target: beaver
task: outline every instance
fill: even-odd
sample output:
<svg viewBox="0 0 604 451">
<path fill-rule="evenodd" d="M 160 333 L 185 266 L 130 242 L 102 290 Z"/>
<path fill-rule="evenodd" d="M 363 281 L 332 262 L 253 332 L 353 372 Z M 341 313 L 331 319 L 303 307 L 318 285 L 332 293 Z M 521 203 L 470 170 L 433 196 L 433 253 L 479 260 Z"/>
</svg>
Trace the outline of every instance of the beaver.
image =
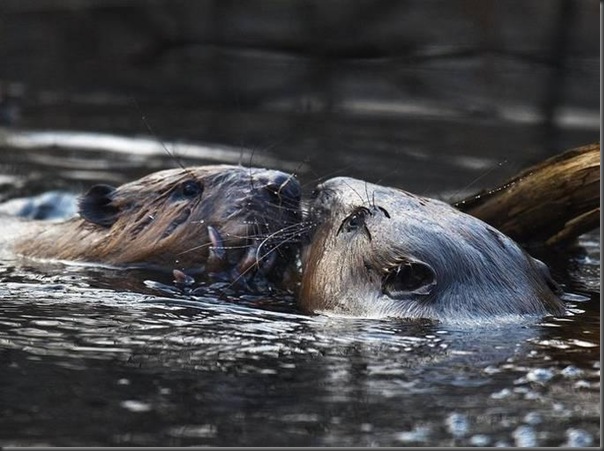
<svg viewBox="0 0 604 451">
<path fill-rule="evenodd" d="M 211 165 L 163 170 L 117 187 L 102 184 L 93 186 L 79 198 L 77 216 L 62 222 L 24 221 L 25 230 L 13 243 L 12 250 L 21 255 L 38 258 L 93 262 L 111 265 L 174 269 L 182 270 L 188 273 L 211 273 L 233 281 L 247 280 L 257 275 L 276 281 L 283 277 L 287 266 L 295 259 L 297 245 L 292 236 L 301 219 L 300 204 L 301 188 L 294 176 L 275 170 L 228 165 Z"/>
<path fill-rule="evenodd" d="M 551 277 L 545 264 L 529 255 L 513 240 L 481 220 L 466 214 L 441 201 L 347 177 L 337 177 L 320 184 L 311 196 L 307 214 L 311 229 L 309 241 L 302 249 L 302 272 L 298 303 L 303 312 L 323 312 L 363 317 L 425 318 L 444 321 L 455 320 L 463 321 L 526 314 L 542 315 L 562 313 L 564 306 L 558 295 L 562 292 Z"/>
</svg>

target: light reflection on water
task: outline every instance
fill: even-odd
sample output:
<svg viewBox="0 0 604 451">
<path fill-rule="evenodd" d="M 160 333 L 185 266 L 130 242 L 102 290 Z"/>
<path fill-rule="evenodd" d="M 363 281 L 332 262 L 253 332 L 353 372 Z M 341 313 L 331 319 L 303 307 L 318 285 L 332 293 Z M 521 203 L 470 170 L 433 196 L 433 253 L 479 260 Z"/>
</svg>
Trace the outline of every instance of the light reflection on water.
<svg viewBox="0 0 604 451">
<path fill-rule="evenodd" d="M 326 444 L 351 441 L 360 434 L 382 444 L 422 443 L 422 436 L 402 434 L 401 430 L 427 427 L 426 442 L 446 444 L 452 435 L 442 430 L 449 412 L 462 412 L 472 432 L 510 439 L 526 412 L 540 412 L 551 439 L 542 443 L 561 443 L 559 425 L 596 420 L 599 414 L 588 407 L 598 405 L 599 367 L 594 367 L 597 355 L 573 361 L 572 351 L 586 350 L 574 337 L 540 337 L 539 327 L 506 327 L 501 330 L 463 331 L 431 326 L 411 326 L 382 321 L 357 321 L 261 311 L 250 307 L 224 306 L 209 303 L 193 308 L 139 295 L 79 288 L 63 291 L 71 300 L 51 296 L 22 303 L 30 287 L 10 286 L 11 296 L 4 295 L 4 320 L 0 325 L 3 354 L 11 356 L 21 375 L 4 374 L 5 390 L 17 384 L 38 384 L 39 365 L 44 365 L 44 373 L 54 373 L 53 367 L 62 368 L 61 385 L 77 387 L 84 372 L 103 385 L 103 396 L 119 405 L 123 415 L 159 414 L 158 430 L 124 438 L 119 425 L 112 425 L 117 434 L 110 443 L 151 443 L 171 437 L 181 444 L 234 443 L 223 435 L 225 418 L 248 428 L 283 429 L 285 436 L 299 432 L 301 443 Z M 74 389 L 60 390 L 83 413 L 92 394 Z M 563 376 L 570 363 L 552 358 L 550 351 L 565 348 L 565 358 L 582 371 Z M 325 428 L 319 439 L 301 433 L 310 425 Z M 546 368 L 551 378 L 526 380 L 538 368 Z M 22 391 L 21 402 L 34 404 L 41 399 Z M 497 418 L 504 414 L 508 421 L 485 424 L 485 418 Z M 580 416 L 574 407 L 578 392 L 583 401 Z M 365 412 L 359 417 L 347 413 L 350 407 Z M 45 382 L 54 385 L 60 381 L 46 374 Z M 246 435 L 251 443 L 267 436 Z M 253 412 L 241 413 L 243 405 L 254 406 Z M 402 412 L 406 412 L 402 421 L 391 421 Z M 26 423 L 38 423 L 36 413 Z M 91 440 L 90 431 L 83 431 L 86 440 Z M 184 404 L 181 395 L 193 399 Z M 473 435 L 454 439 L 465 441 Z M 190 415 L 198 421 L 189 424 Z M 194 413 L 184 414 L 191 406 Z"/>
<path fill-rule="evenodd" d="M 4 426 L 0 432 L 0 443 L 22 445 L 259 445 L 264 446 L 521 445 L 558 446 L 565 443 L 599 443 L 599 286 L 600 240 L 596 231 L 581 238 L 580 251 L 562 256 L 553 269 L 566 287 L 591 297 L 589 301 L 568 300 L 568 316 L 477 327 L 448 326 L 427 322 L 412 323 L 299 315 L 290 299 L 219 299 L 210 293 L 195 300 L 165 296 L 143 282 L 158 274 L 76 265 L 13 260 L 9 255 L 0 261 L 0 361 L 0 404 Z"/>
<path fill-rule="evenodd" d="M 187 301 L 88 287 L 69 283 L 70 276 L 62 275 L 45 280 L 7 283 L 2 288 L 3 307 L 0 334 L 3 355 L 12 362 L 2 378 L 4 390 L 20 390 L 18 406 L 43 405 L 46 401 L 34 389 L 43 373 L 45 386 L 61 385 L 60 396 L 68 398 L 72 408 L 85 409 L 99 394 L 80 385 L 100 384 L 105 401 L 102 416 L 118 415 L 125 419 L 151 415 L 153 428 L 143 428 L 137 433 L 113 420 L 108 426 L 113 436 L 97 443 L 176 444 L 264 443 L 274 430 L 267 443 L 355 444 L 364 443 L 387 445 L 421 444 L 458 445 L 482 441 L 516 444 L 533 436 L 539 445 L 563 443 L 570 425 L 583 424 L 593 439 L 600 440 L 596 427 L 599 416 L 598 337 L 571 333 L 588 314 L 578 310 L 575 316 L 497 328 L 467 329 L 431 324 L 408 324 L 386 321 L 315 317 L 203 300 Z M 70 443 L 46 429 L 40 414 L 31 409 L 26 417 L 13 416 L 10 431 L 20 430 L 18 426 L 33 425 L 33 436 L 54 443 Z M 72 443 L 96 443 L 94 427 L 78 431 Z M 32 443 L 23 434 L 4 432 L 2 439 L 12 443 Z M 452 417 L 467 423 L 465 433 L 452 431 Z M 59 430 L 74 424 L 73 413 L 64 415 Z M 524 420 L 529 412 L 542 420 L 536 425 Z M 237 439 L 230 432 L 242 427 L 248 431 Z"/>
</svg>

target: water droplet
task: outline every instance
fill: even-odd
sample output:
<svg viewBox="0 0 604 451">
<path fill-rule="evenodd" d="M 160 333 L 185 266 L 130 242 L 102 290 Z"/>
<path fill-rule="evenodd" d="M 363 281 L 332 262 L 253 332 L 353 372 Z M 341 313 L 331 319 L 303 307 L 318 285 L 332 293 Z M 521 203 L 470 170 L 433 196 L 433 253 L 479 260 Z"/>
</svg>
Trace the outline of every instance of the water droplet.
<svg viewBox="0 0 604 451">
<path fill-rule="evenodd" d="M 151 406 L 149 404 L 142 402 L 134 400 L 126 400 L 121 403 L 122 407 L 133 412 L 146 412 L 151 410 Z"/>
<path fill-rule="evenodd" d="M 363 432 L 371 432 L 373 429 L 373 425 L 370 423 L 364 423 L 360 425 L 360 430 Z"/>
<path fill-rule="evenodd" d="M 509 397 L 511 394 L 512 396 L 512 392 L 509 388 L 505 388 L 501 390 L 501 391 L 493 393 L 489 396 L 493 399 L 501 399 Z"/>
<path fill-rule="evenodd" d="M 527 373 L 526 378 L 529 381 L 533 382 L 544 383 L 550 380 L 554 375 L 553 371 L 549 369 L 543 368 L 535 368 Z"/>
<path fill-rule="evenodd" d="M 483 369 L 484 373 L 489 374 L 495 374 L 501 372 L 501 370 L 495 366 L 489 365 Z"/>
<path fill-rule="evenodd" d="M 533 447 L 537 446 L 536 434 L 533 428 L 529 426 L 522 425 L 517 428 L 513 431 L 512 435 L 515 441 L 516 446 L 521 447 Z"/>
<path fill-rule="evenodd" d="M 573 378 L 579 377 L 583 375 L 583 371 L 575 366 L 574 365 L 570 365 L 561 370 L 561 373 L 564 377 Z"/>
<path fill-rule="evenodd" d="M 542 423 L 543 419 L 541 415 L 537 412 L 529 412 L 524 416 L 523 421 L 528 424 L 531 425 L 536 425 Z"/>
<path fill-rule="evenodd" d="M 562 446 L 577 447 L 587 447 L 592 445 L 593 439 L 592 435 L 584 430 L 571 428 L 566 431 L 567 443 Z"/>
<path fill-rule="evenodd" d="M 490 438 L 486 435 L 482 434 L 479 434 L 472 436 L 469 441 L 472 446 L 483 447 L 488 446 L 490 442 Z"/>
<path fill-rule="evenodd" d="M 587 389 L 591 387 L 591 384 L 587 381 L 583 380 L 579 380 L 573 384 L 573 388 L 578 389 Z"/>
<path fill-rule="evenodd" d="M 430 430 L 429 428 L 421 426 L 416 426 L 412 431 L 406 431 L 395 434 L 395 439 L 405 442 L 424 442 L 428 441 Z"/>
<path fill-rule="evenodd" d="M 467 418 L 465 415 L 457 413 L 452 413 L 447 417 L 446 421 L 447 428 L 451 434 L 455 437 L 461 437 L 466 435 L 468 431 L 469 427 L 469 423 Z"/>
</svg>

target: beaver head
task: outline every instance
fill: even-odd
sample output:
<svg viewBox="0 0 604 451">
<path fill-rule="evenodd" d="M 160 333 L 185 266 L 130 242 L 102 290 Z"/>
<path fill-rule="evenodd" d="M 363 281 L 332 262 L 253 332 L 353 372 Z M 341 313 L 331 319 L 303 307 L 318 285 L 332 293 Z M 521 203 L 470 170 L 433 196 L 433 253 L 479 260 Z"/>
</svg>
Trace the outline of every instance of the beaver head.
<svg viewBox="0 0 604 451">
<path fill-rule="evenodd" d="M 297 244 L 293 237 L 300 218 L 300 186 L 293 176 L 274 170 L 225 165 L 213 165 L 159 171 L 116 188 L 106 185 L 95 185 L 79 199 L 79 217 L 62 224 L 52 225 L 20 245 L 18 249 L 21 253 L 33 256 L 107 263 L 120 265 L 129 264 L 179 269 L 218 272 L 223 271 L 234 272 L 233 277 L 258 271 L 265 274 L 279 273 L 286 264 L 293 260 Z"/>
<path fill-rule="evenodd" d="M 338 177 L 319 185 L 309 206 L 308 219 L 314 228 L 310 243 L 305 246 L 302 255 L 303 270 L 299 302 L 302 309 L 308 312 L 330 312 L 354 316 L 428 318 L 440 320 L 490 318 L 498 315 L 562 313 L 563 304 L 553 291 L 557 289 L 545 265 L 530 256 L 508 237 L 480 220 L 459 211 L 441 201 L 417 196 L 401 190 L 372 184 L 350 178 Z"/>
</svg>

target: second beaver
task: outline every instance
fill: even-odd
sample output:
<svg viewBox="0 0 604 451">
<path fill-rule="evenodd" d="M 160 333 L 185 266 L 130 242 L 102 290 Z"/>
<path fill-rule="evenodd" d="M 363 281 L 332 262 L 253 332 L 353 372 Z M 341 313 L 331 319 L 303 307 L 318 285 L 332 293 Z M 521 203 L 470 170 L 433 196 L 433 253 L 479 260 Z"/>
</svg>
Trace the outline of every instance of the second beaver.
<svg viewBox="0 0 604 451">
<path fill-rule="evenodd" d="M 116 188 L 106 185 L 95 185 L 79 199 L 79 216 L 62 222 L 22 221 L 22 230 L 12 246 L 16 253 L 33 257 L 95 262 L 113 265 L 140 265 L 199 272 L 225 273 L 230 280 L 246 279 L 257 273 L 277 281 L 282 277 L 286 267 L 293 262 L 298 240 L 291 238 L 300 221 L 300 185 L 292 175 L 274 170 L 226 165 L 210 165 L 160 171 Z"/>
<path fill-rule="evenodd" d="M 385 187 L 346 177 L 337 177 L 322 183 L 313 194 L 308 219 L 314 228 L 311 237 L 302 254 L 303 271 L 299 300 L 300 307 L 307 312 L 325 312 L 364 317 L 426 318 L 440 320 L 474 320 L 506 315 L 563 313 L 563 303 L 555 293 L 558 289 L 545 264 L 531 257 L 512 240 L 489 225 L 438 200 L 422 197 L 397 189 Z"/>
</svg>

